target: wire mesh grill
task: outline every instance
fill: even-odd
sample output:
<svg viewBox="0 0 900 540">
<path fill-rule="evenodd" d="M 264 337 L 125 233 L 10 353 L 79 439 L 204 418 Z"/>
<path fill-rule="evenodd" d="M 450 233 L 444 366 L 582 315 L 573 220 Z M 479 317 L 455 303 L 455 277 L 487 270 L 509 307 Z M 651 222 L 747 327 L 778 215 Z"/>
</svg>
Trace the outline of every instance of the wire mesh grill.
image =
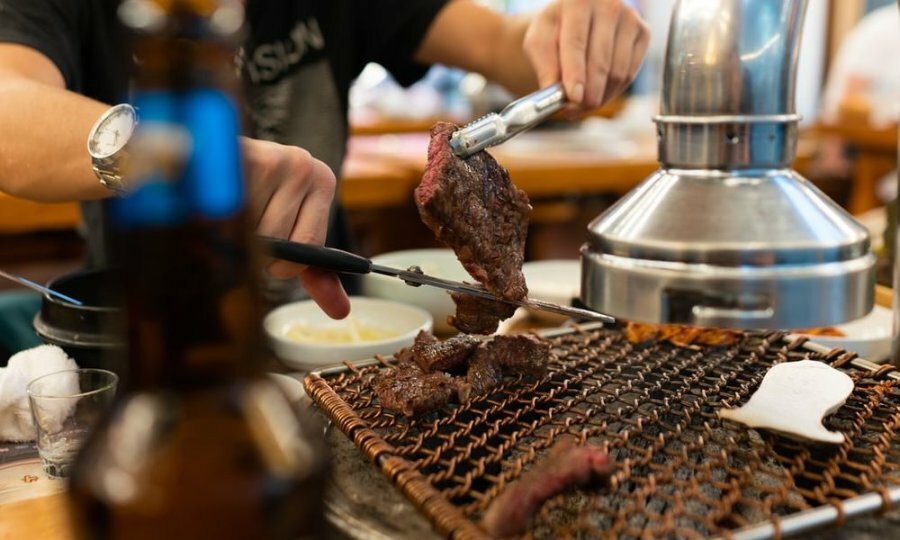
<svg viewBox="0 0 900 540">
<path fill-rule="evenodd" d="M 373 378 L 392 366 L 383 358 L 371 366 L 343 368 L 310 375 L 305 382 L 314 401 L 413 502 L 442 534 L 459 538 L 485 537 L 477 523 L 490 502 L 565 434 L 604 447 L 618 466 L 607 487 L 572 490 L 547 500 L 534 518 L 528 535 L 535 538 L 652 537 L 695 538 L 725 534 L 748 525 L 772 521 L 777 526 L 779 518 L 817 506 L 834 505 L 842 516 L 841 502 L 863 493 L 882 493 L 885 507 L 889 506 L 888 487 L 900 485 L 900 390 L 889 365 L 870 372 L 849 366 L 855 355 L 837 350 L 826 355 L 805 349 L 802 340 L 787 342 L 782 334 L 749 335 L 741 344 L 728 347 L 679 347 L 666 343 L 630 344 L 618 330 L 578 330 L 551 338 L 553 356 L 547 375 L 539 381 L 509 377 L 496 392 L 412 421 L 381 407 L 372 389 Z M 744 404 L 773 364 L 804 359 L 822 360 L 852 375 L 856 388 L 845 405 L 825 421 L 826 427 L 846 434 L 843 445 L 823 446 L 803 443 L 719 420 L 716 409 Z"/>
</svg>

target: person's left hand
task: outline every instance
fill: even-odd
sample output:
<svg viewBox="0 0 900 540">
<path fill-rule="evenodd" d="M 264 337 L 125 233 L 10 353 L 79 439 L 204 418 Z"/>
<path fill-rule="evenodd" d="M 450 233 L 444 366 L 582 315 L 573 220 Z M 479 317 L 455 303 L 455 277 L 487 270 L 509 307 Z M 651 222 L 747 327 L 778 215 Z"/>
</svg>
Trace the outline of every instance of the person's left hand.
<svg viewBox="0 0 900 540">
<path fill-rule="evenodd" d="M 620 94 L 634 79 L 646 52 L 649 40 L 649 29 L 636 12 L 619 0 L 556 0 L 538 13 L 530 23 L 525 36 L 523 47 L 534 68 L 542 88 L 562 80 L 569 102 L 582 111 L 594 109 Z"/>
</svg>

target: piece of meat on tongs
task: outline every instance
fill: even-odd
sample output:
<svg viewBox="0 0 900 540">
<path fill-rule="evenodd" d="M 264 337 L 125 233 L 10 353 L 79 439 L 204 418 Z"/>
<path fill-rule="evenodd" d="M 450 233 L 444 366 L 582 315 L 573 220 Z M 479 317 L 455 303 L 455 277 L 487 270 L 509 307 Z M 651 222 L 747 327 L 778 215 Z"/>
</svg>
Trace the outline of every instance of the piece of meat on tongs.
<svg viewBox="0 0 900 540">
<path fill-rule="evenodd" d="M 510 181 L 508 173 L 487 152 L 478 152 L 467 158 L 460 158 L 453 153 L 449 141 L 457 125 L 441 122 L 432 127 L 427 167 L 421 183 L 415 190 L 415 200 L 422 219 L 440 241 L 451 247 L 469 274 L 484 286 L 486 290 L 504 299 L 517 300 L 525 298 L 527 291 L 522 268 L 530 207 L 527 195 Z M 464 310 L 471 305 L 464 301 L 457 316 L 451 323 L 465 323 L 474 316 Z M 481 324 L 467 327 L 481 333 L 491 325 Z M 499 315 L 510 311 L 507 306 L 505 311 L 495 307 L 489 310 Z M 461 301 L 455 296 L 458 306 Z"/>
</svg>

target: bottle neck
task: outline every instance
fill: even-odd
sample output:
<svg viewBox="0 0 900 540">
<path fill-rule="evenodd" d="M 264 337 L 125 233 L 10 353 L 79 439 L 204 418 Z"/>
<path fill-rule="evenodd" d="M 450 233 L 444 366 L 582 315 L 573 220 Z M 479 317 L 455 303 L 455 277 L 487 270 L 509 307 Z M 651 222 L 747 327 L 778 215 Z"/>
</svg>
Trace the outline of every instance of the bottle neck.
<svg viewBox="0 0 900 540">
<path fill-rule="evenodd" d="M 129 147 L 132 174 L 127 177 L 130 194 L 111 202 L 112 247 L 121 266 L 128 322 L 128 365 L 126 378 L 131 389 L 170 388 L 187 390 L 226 383 L 261 372 L 261 304 L 245 213 L 245 189 L 239 143 L 239 113 L 227 83 L 231 59 L 221 41 L 157 35 L 139 38 L 137 49 L 141 69 L 133 99 L 140 121 Z"/>
</svg>

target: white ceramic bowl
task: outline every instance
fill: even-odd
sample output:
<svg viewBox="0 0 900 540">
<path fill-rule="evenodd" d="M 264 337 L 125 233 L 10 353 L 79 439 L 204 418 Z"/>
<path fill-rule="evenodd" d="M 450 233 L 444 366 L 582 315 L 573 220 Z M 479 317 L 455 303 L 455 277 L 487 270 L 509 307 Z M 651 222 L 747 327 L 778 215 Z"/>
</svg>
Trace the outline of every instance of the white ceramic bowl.
<svg viewBox="0 0 900 540">
<path fill-rule="evenodd" d="M 839 348 L 855 352 L 862 358 L 873 362 L 880 363 L 888 359 L 891 353 L 893 314 L 890 309 L 880 306 L 876 306 L 870 314 L 862 318 L 834 326 L 845 335 L 838 337 L 813 335 L 809 337 L 812 342 L 831 348 Z"/>
<path fill-rule="evenodd" d="M 558 260 L 545 260 L 526 262 L 522 268 L 529 291 L 529 297 L 561 305 L 568 306 L 572 305 L 572 300 L 580 297 L 581 281 L 581 261 L 576 259 L 562 259 Z M 546 311 L 532 310 L 530 315 L 552 322 L 560 322 L 568 317 Z"/>
<path fill-rule="evenodd" d="M 363 275 L 362 284 L 363 294 L 368 297 L 392 299 L 417 306 L 429 312 L 433 318 L 435 330 L 439 332 L 451 332 L 455 330 L 446 323 L 447 317 L 455 313 L 455 305 L 447 292 L 437 288 L 425 286 L 413 287 L 396 278 L 373 274 Z M 473 281 L 451 249 L 419 249 L 392 252 L 381 254 L 371 258 L 374 263 L 402 269 L 417 265 L 427 274 L 456 281 Z"/>
<path fill-rule="evenodd" d="M 265 317 L 264 326 L 272 351 L 288 365 L 301 371 L 310 371 L 347 361 L 355 361 L 373 358 L 376 354 L 390 355 L 402 348 L 411 345 L 420 330 L 432 330 L 432 316 L 421 308 L 394 301 L 360 297 L 351 297 L 351 314 L 344 320 L 332 320 L 311 300 L 288 304 L 275 309 Z M 352 342 L 346 341 L 333 343 L 300 341 L 287 337 L 288 332 L 297 325 L 301 325 L 309 331 L 343 332 L 353 326 L 389 333 L 390 337 L 379 339 Z"/>
</svg>

